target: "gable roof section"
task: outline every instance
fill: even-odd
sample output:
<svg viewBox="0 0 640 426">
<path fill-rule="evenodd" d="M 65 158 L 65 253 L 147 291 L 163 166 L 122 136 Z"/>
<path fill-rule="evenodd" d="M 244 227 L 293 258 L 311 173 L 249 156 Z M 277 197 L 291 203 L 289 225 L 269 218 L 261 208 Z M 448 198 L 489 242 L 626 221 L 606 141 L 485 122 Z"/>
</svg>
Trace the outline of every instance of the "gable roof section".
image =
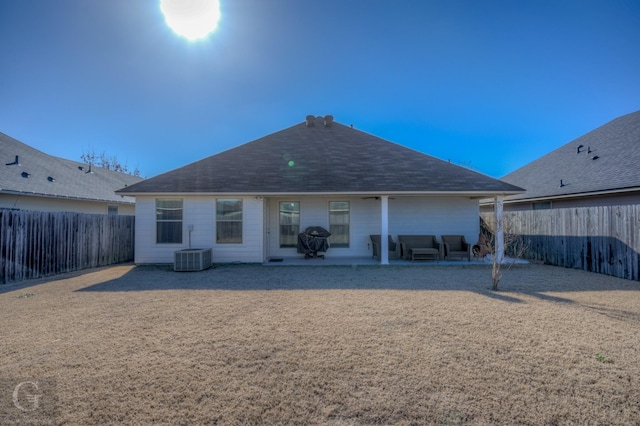
<svg viewBox="0 0 640 426">
<path fill-rule="evenodd" d="M 115 193 L 117 189 L 139 182 L 143 179 L 138 177 L 98 167 L 92 167 L 89 174 L 89 165 L 64 159 L 46 154 L 0 132 L 0 193 L 5 193 L 22 195 L 109 202 L 124 204 L 131 204 L 136 200 L 131 197 L 124 197 Z M 17 156 L 19 164 L 14 164 Z"/>
<path fill-rule="evenodd" d="M 640 190 L 640 111 L 638 111 L 615 119 L 592 131 L 566 144 L 544 156 L 505 176 L 502 180 L 528 189 L 526 193 L 507 197 L 507 201 L 552 198 L 593 194 L 594 193 Z"/>
<path fill-rule="evenodd" d="M 253 141 L 141 182 L 118 191 L 123 194 L 164 193 L 180 194 L 185 193 L 290 194 L 349 193 L 367 194 L 390 193 L 518 193 L 522 189 L 487 176 L 443 161 L 335 122 L 325 127 L 323 117 L 311 118 L 312 127 L 303 122 Z"/>
</svg>

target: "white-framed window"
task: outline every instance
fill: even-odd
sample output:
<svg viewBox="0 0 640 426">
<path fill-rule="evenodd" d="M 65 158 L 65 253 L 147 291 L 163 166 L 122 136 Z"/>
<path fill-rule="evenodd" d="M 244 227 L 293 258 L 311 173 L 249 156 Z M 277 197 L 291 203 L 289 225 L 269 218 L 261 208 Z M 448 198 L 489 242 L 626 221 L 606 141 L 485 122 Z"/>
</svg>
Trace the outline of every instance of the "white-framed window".
<svg viewBox="0 0 640 426">
<path fill-rule="evenodd" d="M 300 232 L 300 202 L 296 201 L 281 201 L 279 204 L 279 239 L 280 247 L 296 247 L 297 243 L 297 237 Z"/>
<path fill-rule="evenodd" d="M 156 199 L 156 243 L 161 244 L 178 244 L 182 243 L 183 209 L 183 199 Z"/>
<path fill-rule="evenodd" d="M 243 204 L 241 199 L 216 199 L 216 242 L 221 244 L 230 243 L 242 243 L 243 235 Z"/>
<path fill-rule="evenodd" d="M 349 247 L 350 237 L 350 203 L 347 201 L 329 201 L 329 231 L 331 235 L 329 239 L 332 247 Z"/>
</svg>

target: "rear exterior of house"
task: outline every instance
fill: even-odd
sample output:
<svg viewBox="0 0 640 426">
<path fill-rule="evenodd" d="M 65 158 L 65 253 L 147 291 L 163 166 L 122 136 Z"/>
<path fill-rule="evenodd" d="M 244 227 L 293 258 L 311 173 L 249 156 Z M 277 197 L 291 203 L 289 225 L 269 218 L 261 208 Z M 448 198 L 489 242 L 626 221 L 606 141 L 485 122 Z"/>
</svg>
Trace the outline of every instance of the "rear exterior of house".
<svg viewBox="0 0 640 426">
<path fill-rule="evenodd" d="M 526 192 L 505 197 L 504 204 L 506 226 L 511 234 L 520 236 L 528 244 L 523 257 L 553 265 L 575 268 L 635 280 L 640 276 L 640 240 L 639 236 L 640 180 L 640 110 L 614 119 L 501 178 L 506 182 L 527 188 Z M 494 200 L 486 199 L 481 202 L 482 217 L 490 224 L 493 219 Z"/>
<path fill-rule="evenodd" d="M 372 257 L 372 249 L 369 234 L 380 234 L 381 212 L 381 200 L 350 195 L 317 196 L 250 196 L 226 194 L 218 196 L 138 196 L 136 202 L 136 263 L 172 263 L 174 251 L 186 248 L 213 248 L 215 262 L 262 262 L 271 258 L 284 258 L 302 256 L 296 252 L 297 235 L 309 226 L 320 226 L 333 233 L 329 238 L 330 246 L 327 256 L 338 257 Z M 470 197 L 407 197 L 389 199 L 389 212 L 388 233 L 394 238 L 402 234 L 435 235 L 462 234 L 469 241 L 476 242 L 478 235 L 478 221 L 479 213 L 477 200 Z M 240 231 L 232 238 L 220 238 L 221 227 L 227 226 L 227 221 L 217 219 L 216 210 L 229 201 L 239 207 L 238 222 Z M 169 222 L 150 220 L 167 204 L 173 204 L 172 209 L 181 209 L 180 219 Z M 181 229 L 181 236 L 172 241 L 162 241 L 161 233 L 171 233 L 158 228 L 173 226 Z"/>
<path fill-rule="evenodd" d="M 135 215 L 135 197 L 117 195 L 115 191 L 121 188 L 142 181 L 142 178 L 48 155 L 0 132 L 0 209 L 25 210 L 48 212 L 69 212 L 95 214 Z"/>
<path fill-rule="evenodd" d="M 476 242 L 479 231 L 479 198 L 519 193 L 522 189 L 334 122 L 332 116 L 318 117 L 308 116 L 306 121 L 254 141 L 122 189 L 118 194 L 136 196 L 136 263 L 171 263 L 175 251 L 187 248 L 212 248 L 214 262 L 263 262 L 269 259 L 301 256 L 297 251 L 298 234 L 311 226 L 323 227 L 331 233 L 326 256 L 352 258 L 372 256 L 370 234 L 411 235 L 464 235 L 468 241 Z"/>
<path fill-rule="evenodd" d="M 526 188 L 526 192 L 505 197 L 504 206 L 505 210 L 517 211 L 606 206 L 629 205 L 640 204 L 640 110 L 617 118 L 560 147 L 503 177 L 503 181 Z M 491 200 L 481 202 L 483 211 L 489 211 L 493 208 Z"/>
</svg>

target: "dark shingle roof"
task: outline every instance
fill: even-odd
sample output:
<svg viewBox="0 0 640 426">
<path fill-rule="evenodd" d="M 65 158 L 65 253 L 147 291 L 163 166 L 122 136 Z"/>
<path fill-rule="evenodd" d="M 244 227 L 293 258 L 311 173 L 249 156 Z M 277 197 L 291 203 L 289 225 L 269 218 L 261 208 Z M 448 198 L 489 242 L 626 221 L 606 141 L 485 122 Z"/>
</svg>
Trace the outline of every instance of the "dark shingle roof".
<svg viewBox="0 0 640 426">
<path fill-rule="evenodd" d="M 545 198 L 605 191 L 612 191 L 636 188 L 640 190 L 640 110 L 613 120 L 517 170 L 505 176 L 502 180 L 527 189 L 526 193 L 507 197 L 508 200 L 531 199 Z"/>
<path fill-rule="evenodd" d="M 311 128 L 304 122 L 191 164 L 149 179 L 119 191 L 121 193 L 252 193 L 259 194 L 282 193 L 376 193 L 425 192 L 454 193 L 458 192 L 513 193 L 522 190 L 514 186 L 387 141 L 335 122 L 327 128 L 322 117 L 316 117 Z"/>
<path fill-rule="evenodd" d="M 124 197 L 115 193 L 116 190 L 141 181 L 141 178 L 93 166 L 89 174 L 89 165 L 64 159 L 46 154 L 0 132 L 0 193 L 9 193 L 27 195 L 88 200 L 121 203 L 132 203 L 136 200 L 131 197 Z M 14 163 L 17 155 L 19 165 Z"/>
</svg>

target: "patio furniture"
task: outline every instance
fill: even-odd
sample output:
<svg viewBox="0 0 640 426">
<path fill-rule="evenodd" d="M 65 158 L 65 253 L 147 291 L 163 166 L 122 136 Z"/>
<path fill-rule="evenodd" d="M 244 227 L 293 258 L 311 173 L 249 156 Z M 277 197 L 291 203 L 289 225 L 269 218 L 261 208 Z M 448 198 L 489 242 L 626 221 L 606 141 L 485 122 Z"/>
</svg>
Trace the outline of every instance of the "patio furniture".
<svg viewBox="0 0 640 426">
<path fill-rule="evenodd" d="M 468 261 L 470 261 L 471 255 L 471 244 L 467 243 L 465 237 L 462 235 L 441 235 L 444 247 L 444 258 L 448 260 L 452 258 L 461 258 L 459 259 L 467 258 Z"/>
<path fill-rule="evenodd" d="M 400 254 L 403 259 L 412 261 L 419 260 L 438 260 L 442 259 L 443 251 L 443 245 L 438 241 L 434 235 L 398 235 L 398 241 L 400 245 Z"/>
<path fill-rule="evenodd" d="M 372 246 L 373 252 L 372 256 L 379 260 L 380 260 L 381 235 L 377 234 L 378 235 L 369 235 L 372 242 Z M 397 259 L 398 256 L 397 251 L 397 246 L 396 242 L 392 239 L 391 235 L 388 235 L 388 259 Z"/>
</svg>

